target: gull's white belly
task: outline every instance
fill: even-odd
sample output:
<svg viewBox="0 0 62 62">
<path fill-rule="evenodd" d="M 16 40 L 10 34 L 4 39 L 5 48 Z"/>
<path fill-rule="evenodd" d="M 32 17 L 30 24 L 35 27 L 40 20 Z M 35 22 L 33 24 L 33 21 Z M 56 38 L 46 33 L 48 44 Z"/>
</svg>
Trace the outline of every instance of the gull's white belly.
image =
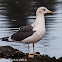
<svg viewBox="0 0 62 62">
<path fill-rule="evenodd" d="M 28 37 L 20 42 L 24 43 L 34 43 L 39 41 L 40 40 L 41 40 L 45 33 L 45 29 L 44 31 L 36 31 L 32 36 Z"/>
</svg>

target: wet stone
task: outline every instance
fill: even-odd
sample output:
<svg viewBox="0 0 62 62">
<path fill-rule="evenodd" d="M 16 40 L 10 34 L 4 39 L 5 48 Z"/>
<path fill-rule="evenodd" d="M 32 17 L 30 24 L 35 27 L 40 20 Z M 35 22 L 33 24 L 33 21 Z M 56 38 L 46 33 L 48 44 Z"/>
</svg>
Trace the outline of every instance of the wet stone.
<svg viewBox="0 0 62 62">
<path fill-rule="evenodd" d="M 52 57 L 52 58 L 47 55 L 41 55 L 39 56 L 35 55 L 34 58 L 30 58 L 28 57 L 28 53 L 26 53 L 26 54 L 20 51 L 9 46 L 0 46 L 0 58 L 8 58 L 6 59 L 10 58 L 14 61 L 11 62 L 62 62 L 62 57 L 58 59 L 57 59 L 54 57 Z M 41 54 L 39 52 L 36 53 Z"/>
<path fill-rule="evenodd" d="M 22 58 L 22 57 L 26 55 L 22 52 L 17 51 L 19 50 L 13 48 L 9 46 L 1 46 L 0 49 L 0 58 L 20 58 L 18 57 Z"/>
</svg>

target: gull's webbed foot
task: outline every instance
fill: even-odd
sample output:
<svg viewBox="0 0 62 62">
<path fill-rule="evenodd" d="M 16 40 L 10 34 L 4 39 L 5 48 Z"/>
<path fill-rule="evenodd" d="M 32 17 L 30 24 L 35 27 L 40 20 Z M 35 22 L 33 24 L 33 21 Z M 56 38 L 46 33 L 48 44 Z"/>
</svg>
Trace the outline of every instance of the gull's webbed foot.
<svg viewBox="0 0 62 62">
<path fill-rule="evenodd" d="M 32 54 L 39 56 L 40 56 L 40 53 L 38 52 Z"/>
<path fill-rule="evenodd" d="M 33 54 L 29 54 L 28 57 L 30 58 L 34 58 L 34 55 Z"/>
</svg>

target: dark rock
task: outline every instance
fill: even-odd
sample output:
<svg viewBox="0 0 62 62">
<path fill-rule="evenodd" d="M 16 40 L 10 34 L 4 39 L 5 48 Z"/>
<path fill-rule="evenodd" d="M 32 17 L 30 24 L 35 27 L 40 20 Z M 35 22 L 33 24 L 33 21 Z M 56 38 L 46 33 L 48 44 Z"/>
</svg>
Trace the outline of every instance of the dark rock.
<svg viewBox="0 0 62 62">
<path fill-rule="evenodd" d="M 20 52 L 20 51 L 9 46 L 0 46 L 0 58 L 20 58 L 18 57 L 22 58 L 22 57 L 26 55 L 22 52 Z"/>
<path fill-rule="evenodd" d="M 62 57 L 58 59 L 57 59 L 54 57 L 52 57 L 52 58 L 47 55 L 43 55 L 37 56 L 36 54 L 34 58 L 30 58 L 28 57 L 28 53 L 26 53 L 26 54 L 20 51 L 9 46 L 1 46 L 0 49 L 0 58 L 10 58 L 14 61 L 12 62 L 62 62 Z M 35 53 L 39 54 L 41 53 L 37 52 Z"/>
</svg>

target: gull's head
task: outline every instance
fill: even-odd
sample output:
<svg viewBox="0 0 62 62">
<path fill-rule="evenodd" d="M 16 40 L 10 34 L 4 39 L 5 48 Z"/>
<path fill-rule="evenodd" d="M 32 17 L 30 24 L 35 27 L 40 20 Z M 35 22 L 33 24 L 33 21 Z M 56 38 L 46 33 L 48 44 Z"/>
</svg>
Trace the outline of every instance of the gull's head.
<svg viewBox="0 0 62 62">
<path fill-rule="evenodd" d="M 39 7 L 36 12 L 38 14 L 44 14 L 49 13 L 53 14 L 55 13 L 49 10 L 45 7 Z"/>
</svg>

